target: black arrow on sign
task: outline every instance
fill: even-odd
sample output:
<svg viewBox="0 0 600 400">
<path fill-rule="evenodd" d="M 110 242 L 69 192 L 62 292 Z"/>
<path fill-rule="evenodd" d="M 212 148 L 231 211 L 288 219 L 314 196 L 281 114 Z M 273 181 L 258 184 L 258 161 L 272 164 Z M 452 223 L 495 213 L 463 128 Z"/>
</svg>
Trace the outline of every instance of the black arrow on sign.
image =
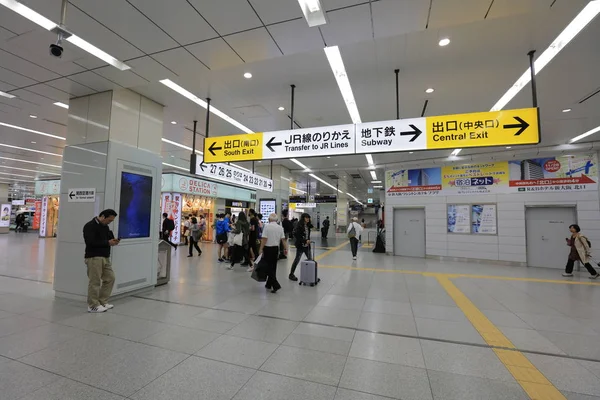
<svg viewBox="0 0 600 400">
<path fill-rule="evenodd" d="M 222 150 L 222 147 L 215 147 L 216 143 L 217 142 L 213 142 L 209 148 L 210 153 L 214 156 L 216 156 L 215 150 Z"/>
<path fill-rule="evenodd" d="M 74 199 L 73 198 L 75 195 L 76 194 L 72 191 L 70 191 L 69 195 L 68 195 L 70 199 Z"/>
<path fill-rule="evenodd" d="M 521 118 L 517 116 L 513 117 L 513 118 L 519 122 L 519 124 L 508 124 L 503 126 L 504 129 L 511 129 L 520 128 L 519 131 L 513 136 L 518 136 L 522 134 L 530 125 L 525 121 Z"/>
<path fill-rule="evenodd" d="M 422 131 L 414 125 L 413 124 L 409 124 L 409 128 L 410 126 L 413 130 L 414 131 L 409 131 L 401 132 L 400 135 L 402 136 L 413 135 L 412 140 L 411 138 L 410 142 L 414 142 L 422 133 Z"/>
<path fill-rule="evenodd" d="M 275 137 L 271 137 L 271 139 L 267 142 L 266 146 L 273 152 L 275 152 L 275 149 L 274 151 L 273 146 L 280 146 L 284 143 L 280 142 L 273 142 L 275 139 Z"/>
<path fill-rule="evenodd" d="M 204 172 L 204 169 L 207 168 L 207 167 L 204 162 L 203 160 L 199 166 L 200 167 L 202 172 Z"/>
</svg>

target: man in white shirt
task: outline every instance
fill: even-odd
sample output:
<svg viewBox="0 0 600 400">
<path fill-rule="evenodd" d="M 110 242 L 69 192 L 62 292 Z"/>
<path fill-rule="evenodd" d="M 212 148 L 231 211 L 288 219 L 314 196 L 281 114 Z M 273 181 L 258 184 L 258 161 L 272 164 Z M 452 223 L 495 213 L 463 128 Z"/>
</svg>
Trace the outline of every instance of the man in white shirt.
<svg viewBox="0 0 600 400">
<path fill-rule="evenodd" d="M 266 271 L 267 277 L 266 288 L 271 289 L 271 293 L 276 293 L 281 287 L 276 277 L 277 262 L 279 257 L 279 248 L 280 244 L 283 245 L 285 256 L 288 251 L 283 228 L 277 223 L 278 216 L 274 213 L 269 215 L 269 222 L 263 229 L 259 254 L 262 254 L 266 264 Z"/>
<path fill-rule="evenodd" d="M 354 217 L 347 229 L 347 232 L 351 247 L 353 257 L 353 261 L 357 259 L 357 254 L 359 238 L 363 231 L 362 225 L 358 223 L 358 218 Z"/>
</svg>

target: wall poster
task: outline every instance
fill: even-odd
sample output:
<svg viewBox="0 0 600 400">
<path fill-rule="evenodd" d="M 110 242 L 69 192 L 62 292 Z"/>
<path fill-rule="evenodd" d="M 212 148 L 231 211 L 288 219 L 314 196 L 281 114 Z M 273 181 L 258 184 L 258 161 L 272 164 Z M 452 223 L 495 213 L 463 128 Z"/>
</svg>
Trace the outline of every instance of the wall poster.
<svg viewBox="0 0 600 400">
<path fill-rule="evenodd" d="M 467 234 L 471 232 L 470 219 L 470 205 L 448 205 L 447 208 L 447 229 L 449 233 L 458 233 Z"/>
<path fill-rule="evenodd" d="M 496 204 L 485 204 L 481 205 L 472 205 L 472 234 L 482 234 L 497 235 L 497 208 Z"/>
<path fill-rule="evenodd" d="M 2 204 L 0 207 L 0 227 L 6 228 L 10 226 L 10 221 L 12 204 Z"/>
<path fill-rule="evenodd" d="M 276 213 L 276 200 L 274 199 L 260 199 L 259 202 L 259 213 L 262 214 L 262 220 L 263 224 L 267 224 L 268 222 L 269 215 L 272 213 Z"/>
<path fill-rule="evenodd" d="M 509 173 L 508 162 L 489 162 L 487 163 L 477 163 L 458 165 L 445 166 L 441 168 L 442 172 L 442 189 L 444 195 L 460 195 L 483 194 L 498 193 L 505 192 L 508 187 Z"/>
</svg>

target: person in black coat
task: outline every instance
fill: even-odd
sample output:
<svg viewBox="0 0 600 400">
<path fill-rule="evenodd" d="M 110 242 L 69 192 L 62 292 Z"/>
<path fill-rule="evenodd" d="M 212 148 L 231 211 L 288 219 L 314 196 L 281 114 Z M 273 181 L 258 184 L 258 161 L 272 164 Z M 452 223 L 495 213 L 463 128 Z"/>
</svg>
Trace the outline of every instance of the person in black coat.
<svg viewBox="0 0 600 400">
<path fill-rule="evenodd" d="M 174 248 L 177 249 L 178 245 L 173 243 L 172 243 L 170 239 L 171 233 L 175 228 L 175 224 L 173 220 L 168 218 L 168 214 L 163 212 L 162 216 L 163 218 L 161 232 L 161 239 L 163 240 Z"/>
<path fill-rule="evenodd" d="M 312 229 L 311 218 L 309 214 L 303 213 L 294 231 L 294 235 L 296 248 L 296 255 L 292 265 L 290 274 L 289 275 L 289 279 L 293 281 L 298 281 L 298 279 L 295 275 L 296 268 L 304 253 L 309 261 L 312 259 L 310 242 L 310 230 Z"/>
</svg>

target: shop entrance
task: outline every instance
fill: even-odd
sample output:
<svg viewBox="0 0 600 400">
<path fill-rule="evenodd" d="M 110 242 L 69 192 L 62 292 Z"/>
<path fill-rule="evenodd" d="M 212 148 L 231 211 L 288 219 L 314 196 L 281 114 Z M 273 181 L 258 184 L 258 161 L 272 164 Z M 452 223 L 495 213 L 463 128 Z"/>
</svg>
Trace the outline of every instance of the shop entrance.
<svg viewBox="0 0 600 400">
<path fill-rule="evenodd" d="M 576 223 L 576 207 L 530 207 L 526 209 L 526 229 L 527 265 L 531 267 L 540 267 L 561 269 L 564 268 L 568 255 L 568 249 L 564 239 L 570 236 L 568 227 L 572 224 Z"/>
</svg>

